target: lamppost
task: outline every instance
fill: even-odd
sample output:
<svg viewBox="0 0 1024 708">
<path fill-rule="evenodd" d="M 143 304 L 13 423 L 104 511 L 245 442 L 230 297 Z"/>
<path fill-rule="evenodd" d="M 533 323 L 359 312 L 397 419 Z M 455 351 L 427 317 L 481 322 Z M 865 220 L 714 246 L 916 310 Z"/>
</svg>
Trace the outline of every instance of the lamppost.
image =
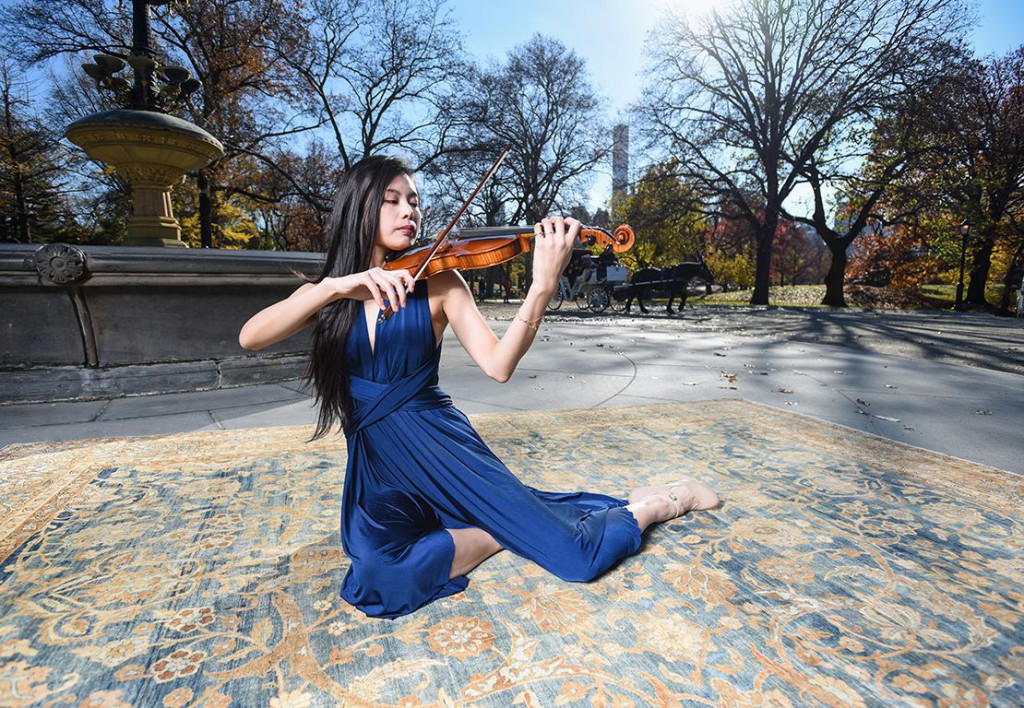
<svg viewBox="0 0 1024 708">
<path fill-rule="evenodd" d="M 173 185 L 180 182 L 185 174 L 200 169 L 224 155 L 221 143 L 200 127 L 163 112 L 172 106 L 183 102 L 202 85 L 183 67 L 160 65 L 151 35 L 149 6 L 169 4 L 170 0 L 132 0 L 133 16 L 132 50 L 128 56 L 95 55 L 95 63 L 84 64 L 83 69 L 102 89 L 112 91 L 127 108 L 102 112 L 85 117 L 67 127 L 66 136 L 94 159 L 114 166 L 118 175 L 132 187 L 133 210 L 127 222 L 124 245 L 163 247 L 183 247 L 180 226 L 173 213 L 170 194 Z M 128 66 L 125 77 L 117 75 Z"/>
<path fill-rule="evenodd" d="M 964 310 L 963 300 L 965 259 L 968 238 L 972 225 L 968 220 L 964 220 L 960 227 L 960 233 L 962 238 L 960 259 L 959 278 L 957 285 L 954 309 L 959 312 Z"/>
<path fill-rule="evenodd" d="M 191 76 L 187 69 L 177 66 L 163 66 L 158 63 L 153 45 L 149 6 L 169 4 L 170 0 L 133 0 L 132 49 L 127 57 L 105 54 L 95 55 L 95 63 L 82 64 L 83 70 L 96 81 L 99 88 L 111 91 L 130 109 L 137 110 L 162 111 L 183 102 L 203 84 Z M 133 80 L 117 75 L 127 64 L 130 68 Z"/>
</svg>

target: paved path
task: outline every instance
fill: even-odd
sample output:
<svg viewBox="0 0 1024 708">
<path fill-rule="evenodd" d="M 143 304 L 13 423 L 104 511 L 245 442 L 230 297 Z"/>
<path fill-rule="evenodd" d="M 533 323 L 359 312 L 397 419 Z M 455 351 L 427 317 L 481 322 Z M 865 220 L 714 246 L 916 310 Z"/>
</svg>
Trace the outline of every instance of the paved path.
<svg viewBox="0 0 1024 708">
<path fill-rule="evenodd" d="M 907 313 L 707 307 L 689 308 L 683 317 L 588 317 L 570 310 L 548 318 L 537 341 L 510 382 L 503 385 L 487 380 L 452 336 L 445 337 L 441 384 L 465 412 L 570 408 L 607 408 L 611 417 L 617 405 L 739 397 L 1024 475 L 1024 322 L 963 313 Z M 0 406 L 0 443 L 171 433 L 195 430 L 309 424 L 315 419 L 310 398 L 299 381 L 218 391 L 116 399 L 107 401 Z M 483 309 L 497 331 L 503 331 L 516 306 L 488 305 Z"/>
<path fill-rule="evenodd" d="M 890 354 L 1010 372 L 1024 375 L 1024 320 L 994 317 L 982 314 L 927 311 L 834 310 L 820 308 L 735 307 L 699 306 L 687 308 L 684 314 L 667 315 L 662 308 L 642 317 L 635 311 L 630 319 L 639 322 L 663 322 L 667 327 L 677 323 L 688 331 L 705 331 L 767 338 L 774 341 L 793 340 L 850 347 L 882 354 Z M 580 311 L 571 304 L 555 315 L 564 321 L 602 319 L 609 317 Z M 491 311 L 504 313 L 505 306 L 490 305 Z"/>
</svg>

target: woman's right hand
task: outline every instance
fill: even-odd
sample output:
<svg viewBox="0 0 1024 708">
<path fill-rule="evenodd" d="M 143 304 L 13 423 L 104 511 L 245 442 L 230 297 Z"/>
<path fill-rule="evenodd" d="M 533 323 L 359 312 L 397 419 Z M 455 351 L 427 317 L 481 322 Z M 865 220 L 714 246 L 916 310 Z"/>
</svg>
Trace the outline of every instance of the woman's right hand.
<svg viewBox="0 0 1024 708">
<path fill-rule="evenodd" d="M 389 303 L 395 311 L 405 306 L 407 294 L 415 288 L 414 276 L 407 270 L 399 270 L 389 271 L 377 266 L 366 271 L 332 279 L 336 291 L 341 298 L 373 299 L 381 310 L 385 309 Z"/>
<path fill-rule="evenodd" d="M 239 343 L 243 348 L 256 351 L 280 341 L 315 323 L 318 311 L 325 306 L 340 299 L 353 299 L 361 301 L 373 299 L 381 310 L 385 309 L 386 302 L 393 303 L 394 310 L 405 306 L 407 293 L 412 290 L 415 284 L 414 278 L 407 270 L 387 271 L 381 268 L 372 268 L 366 271 L 341 277 L 325 278 L 317 283 L 307 283 L 301 286 L 287 298 L 260 311 L 246 322 L 239 334 Z"/>
</svg>

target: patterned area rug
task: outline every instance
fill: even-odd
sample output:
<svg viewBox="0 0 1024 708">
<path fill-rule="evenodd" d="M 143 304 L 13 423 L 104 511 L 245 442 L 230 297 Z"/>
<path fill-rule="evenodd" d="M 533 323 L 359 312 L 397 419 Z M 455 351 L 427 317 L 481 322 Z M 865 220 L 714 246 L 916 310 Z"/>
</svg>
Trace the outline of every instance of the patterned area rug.
<svg viewBox="0 0 1024 708">
<path fill-rule="evenodd" d="M 338 438 L 307 445 L 308 429 L 284 428 L 8 448 L 0 453 L 0 705 L 174 706 L 465 705 L 743 705 L 1019 705 L 1024 703 L 1024 479 L 740 400 L 591 410 L 478 416 L 474 420 L 486 440 L 527 482 L 543 488 L 623 492 L 643 482 L 674 479 L 682 469 L 716 486 L 724 506 L 663 525 L 650 532 L 640 553 L 592 584 L 566 584 L 506 552 L 474 571 L 467 592 L 395 621 L 367 619 L 336 597 L 346 562 L 336 536 L 345 445 Z"/>
</svg>

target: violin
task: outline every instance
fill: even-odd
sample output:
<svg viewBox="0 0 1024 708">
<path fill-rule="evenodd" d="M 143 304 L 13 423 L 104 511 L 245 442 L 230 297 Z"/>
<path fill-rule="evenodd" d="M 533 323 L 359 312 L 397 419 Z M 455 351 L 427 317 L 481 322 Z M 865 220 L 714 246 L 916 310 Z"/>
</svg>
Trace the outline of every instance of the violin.
<svg viewBox="0 0 1024 708">
<path fill-rule="evenodd" d="M 449 270 L 466 270 L 484 268 L 504 263 L 531 249 L 531 242 L 535 235 L 531 227 L 520 226 L 465 229 L 449 235 L 445 244 L 435 249 L 433 244 L 425 245 L 390 254 L 383 265 L 384 270 L 408 270 L 420 277 L 426 277 Z M 598 227 L 580 226 L 579 241 L 585 246 L 610 246 L 615 254 L 625 252 L 633 245 L 635 238 L 631 228 L 624 224 L 611 233 Z"/>
<path fill-rule="evenodd" d="M 449 237 L 458 220 L 487 181 L 492 177 L 511 150 L 510 145 L 499 156 L 455 214 L 445 228 L 441 230 L 431 245 L 412 248 L 387 258 L 383 267 L 387 270 L 410 270 L 414 280 L 448 270 L 481 268 L 504 263 L 522 253 L 529 251 L 534 232 L 523 227 L 503 227 L 466 230 L 456 238 Z M 580 237 L 585 245 L 599 244 L 612 247 L 615 252 L 623 252 L 632 246 L 634 239 L 633 231 L 628 225 L 621 225 L 612 235 L 602 229 L 587 227 L 581 228 Z M 378 322 L 386 322 L 395 312 L 389 303 L 379 314 Z"/>
</svg>

